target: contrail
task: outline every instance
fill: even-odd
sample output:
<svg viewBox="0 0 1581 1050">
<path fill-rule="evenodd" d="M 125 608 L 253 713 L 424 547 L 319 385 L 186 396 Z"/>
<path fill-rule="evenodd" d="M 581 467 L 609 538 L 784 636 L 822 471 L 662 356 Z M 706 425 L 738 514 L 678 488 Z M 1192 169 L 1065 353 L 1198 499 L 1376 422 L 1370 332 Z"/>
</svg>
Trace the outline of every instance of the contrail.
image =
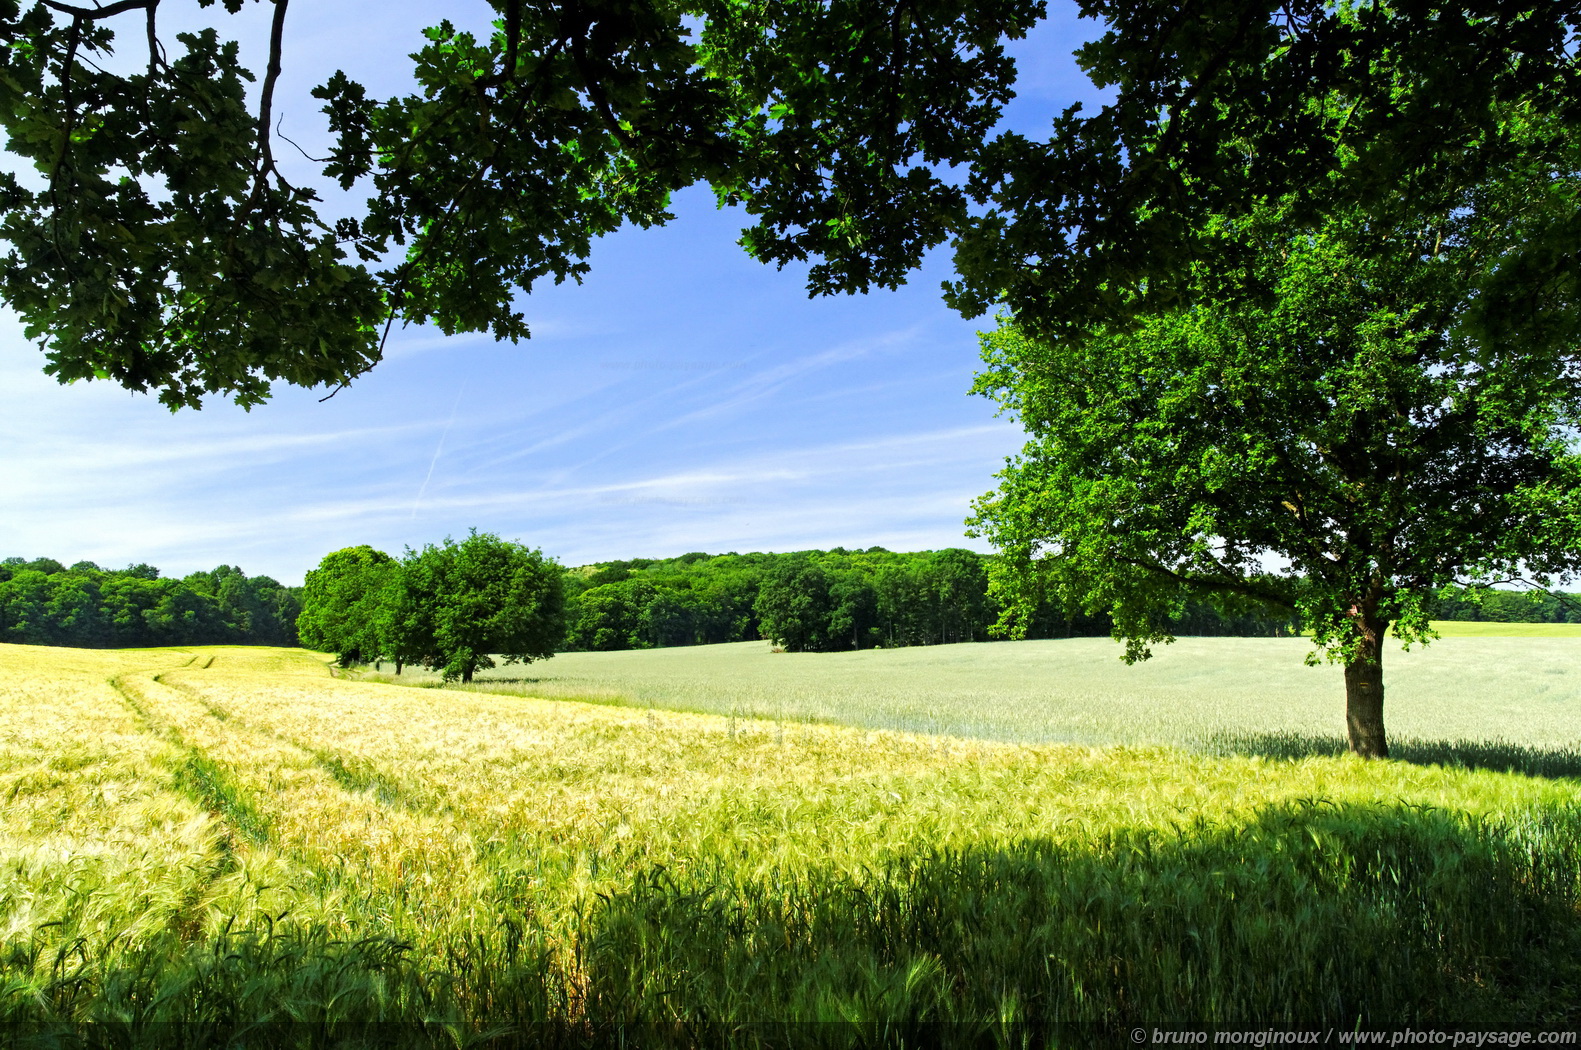
<svg viewBox="0 0 1581 1050">
<path fill-rule="evenodd" d="M 445 440 L 455 420 L 466 385 L 465 380 L 459 389 L 447 425 L 442 432 L 429 466 L 427 474 L 414 501 L 410 518 L 415 519 L 416 513 L 441 454 Z"/>
</svg>

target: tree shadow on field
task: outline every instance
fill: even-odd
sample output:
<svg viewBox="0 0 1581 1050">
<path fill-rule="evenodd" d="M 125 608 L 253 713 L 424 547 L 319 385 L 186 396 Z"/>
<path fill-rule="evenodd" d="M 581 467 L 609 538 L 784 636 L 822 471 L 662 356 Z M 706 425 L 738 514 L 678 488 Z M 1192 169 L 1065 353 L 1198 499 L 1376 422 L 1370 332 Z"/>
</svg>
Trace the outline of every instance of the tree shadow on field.
<svg viewBox="0 0 1581 1050">
<path fill-rule="evenodd" d="M 1577 911 L 1581 822 L 1574 813 L 1505 824 L 1416 807 L 1308 802 L 1264 809 L 1243 826 L 1199 822 L 1167 832 L 1128 830 L 1063 841 L 1031 839 L 1000 848 L 946 849 L 899 856 L 857 875 L 824 871 L 744 873 L 723 861 L 677 873 L 655 867 L 588 917 L 582 941 L 588 1020 L 595 1025 L 663 1018 L 695 1020 L 685 1039 L 697 1045 L 1100 1045 L 1124 1042 L 1134 1027 L 1175 1024 L 1375 1026 L 1425 1022 L 1573 1024 L 1581 1020 L 1581 914 Z"/>
<path fill-rule="evenodd" d="M 501 929 L 469 929 L 423 950 L 387 935 L 348 938 L 344 929 L 257 925 L 191 941 L 173 929 L 148 942 L 123 939 L 95 954 L 39 936 L 0 945 L 0 1046 L 120 1050 L 260 1046 L 424 1048 L 439 1045 L 556 1050 L 705 1047 L 1130 1046 L 1134 1029 L 1188 1025 L 1229 1030 L 1471 1023 L 1569 1028 L 1581 1023 L 1581 813 L 1575 806 L 1497 819 L 1397 804 L 1308 801 L 1265 807 L 1236 825 L 1201 820 L 1164 829 L 1119 829 L 956 848 L 873 849 L 871 863 L 852 871 L 785 860 L 769 865 L 729 850 L 690 856 L 685 867 L 634 866 L 625 884 L 594 895 L 562 934 L 520 910 L 523 883 L 510 878 L 494 888 Z"/>
<path fill-rule="evenodd" d="M 1390 759 L 1416 764 L 1512 773 L 1545 778 L 1581 778 L 1581 746 L 1537 747 L 1496 740 L 1423 740 L 1410 738 L 1389 741 Z M 1346 743 L 1341 737 L 1293 732 L 1231 732 L 1213 735 L 1192 745 L 1194 750 L 1213 755 L 1239 755 L 1292 760 L 1313 757 L 1338 757 L 1349 753 Z"/>
</svg>

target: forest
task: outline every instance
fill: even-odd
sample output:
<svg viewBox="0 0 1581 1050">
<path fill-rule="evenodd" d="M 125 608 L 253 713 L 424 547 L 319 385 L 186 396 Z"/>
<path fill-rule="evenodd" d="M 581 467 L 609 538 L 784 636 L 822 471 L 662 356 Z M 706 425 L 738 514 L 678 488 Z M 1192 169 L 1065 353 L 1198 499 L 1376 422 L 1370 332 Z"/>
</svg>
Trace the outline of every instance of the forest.
<svg viewBox="0 0 1581 1050">
<path fill-rule="evenodd" d="M 85 648 L 127 648 L 174 645 L 229 644 L 296 646 L 296 620 L 301 611 L 300 588 L 288 587 L 267 576 L 248 577 L 239 567 L 224 565 L 178 578 L 166 578 L 152 565 L 135 564 L 119 570 L 105 569 L 88 560 L 66 566 L 54 559 L 9 557 L 0 562 L 0 642 Z"/>
<path fill-rule="evenodd" d="M 987 640 L 1003 611 L 989 591 L 990 557 L 962 549 L 901 553 L 873 547 L 863 550 L 830 549 L 783 553 L 686 554 L 676 558 L 611 561 L 567 570 L 567 651 L 590 651 L 651 648 L 769 638 L 788 651 L 836 651 Z M 1227 616 L 1205 602 L 1188 601 L 1171 620 L 1178 634 L 1277 636 L 1295 631 L 1294 621 L 1276 614 Z M 1065 609 L 1045 600 L 1024 623 L 1027 637 L 1107 636 L 1112 629 L 1109 617 Z"/>
</svg>

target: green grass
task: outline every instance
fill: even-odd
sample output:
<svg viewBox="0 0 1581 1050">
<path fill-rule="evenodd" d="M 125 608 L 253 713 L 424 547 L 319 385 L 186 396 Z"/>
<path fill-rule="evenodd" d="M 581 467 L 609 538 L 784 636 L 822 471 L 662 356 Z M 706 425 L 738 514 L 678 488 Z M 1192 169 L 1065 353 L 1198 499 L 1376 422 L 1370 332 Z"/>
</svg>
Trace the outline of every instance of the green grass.
<svg viewBox="0 0 1581 1050">
<path fill-rule="evenodd" d="M 773 653 L 766 642 L 628 652 L 561 654 L 545 662 L 496 668 L 479 674 L 478 690 L 750 717 L 814 721 L 1023 743 L 1160 744 L 1287 757 L 1343 751 L 1343 679 L 1338 665 L 1305 666 L 1309 643 L 1300 639 L 1186 638 L 1155 650 L 1154 659 L 1128 667 L 1111 640 L 1087 638 L 817 654 Z M 1519 757 L 1535 771 L 1581 773 L 1581 644 L 1560 637 L 1447 637 L 1407 652 L 1392 648 L 1386 655 L 1386 723 L 1401 756 L 1452 762 Z M 437 684 L 434 675 L 408 670 L 400 681 Z"/>
<path fill-rule="evenodd" d="M 1562 638 L 1581 639 L 1581 624 L 1567 623 L 1511 623 L 1456 621 L 1435 621 L 1433 627 L 1444 638 L 1475 637 L 1541 638 Z"/>
<path fill-rule="evenodd" d="M 1467 1021 L 1571 1027 L 1581 1019 L 1581 811 L 1575 778 L 1333 756 L 1291 732 L 1209 753 L 1144 742 L 1099 747 L 1022 743 L 779 720 L 335 680 L 309 654 L 233 649 L 113 654 L 0 646 L 0 1022 L 41 1045 L 294 1045 L 841 1046 L 1107 1041 L 1138 1024 L 1435 1025 Z M 706 693 L 702 660 L 771 669 L 741 681 L 745 696 L 800 682 L 799 702 L 871 712 L 929 680 L 946 706 L 976 696 L 985 720 L 1013 685 L 1029 719 L 1039 681 L 1081 697 L 1077 675 L 1131 674 L 1094 642 L 903 650 L 847 660 L 722 650 L 616 654 L 679 701 Z M 1300 683 L 1299 650 L 1227 640 L 1197 648 L 1215 660 L 1200 677 L 1151 669 L 1153 729 L 1192 741 L 1288 654 Z M 1424 680 L 1452 681 L 1496 655 L 1469 638 L 1456 666 L 1419 665 Z M 1541 680 L 1553 640 L 1534 639 L 1504 660 Z M 1538 740 L 1537 704 L 1506 727 Z M 1276 680 L 1267 680 L 1258 711 L 1278 712 Z M 588 672 L 561 688 L 613 689 Z M 1480 744 L 1529 758 L 1539 744 Z M 1091 727 L 1114 726 L 1115 712 L 1093 710 Z M 1215 676 L 1242 667 L 1230 693 Z"/>
</svg>

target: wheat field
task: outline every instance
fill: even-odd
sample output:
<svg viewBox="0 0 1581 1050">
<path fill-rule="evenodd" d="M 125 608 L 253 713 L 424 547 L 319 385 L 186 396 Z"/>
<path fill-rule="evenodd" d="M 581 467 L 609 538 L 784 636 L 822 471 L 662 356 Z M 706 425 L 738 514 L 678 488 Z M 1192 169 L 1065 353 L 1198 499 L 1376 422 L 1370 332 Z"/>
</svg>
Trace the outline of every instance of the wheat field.
<svg viewBox="0 0 1581 1050">
<path fill-rule="evenodd" d="M 1187 638 L 1156 648 L 1154 658 L 1128 667 L 1119 658 L 1123 648 L 1106 638 L 984 643 L 826 654 L 776 653 L 764 642 L 620 652 L 566 653 L 544 662 L 502 666 L 479 674 L 476 690 L 748 717 L 798 720 L 1026 743 L 1164 745 L 1227 753 L 1259 753 L 1277 757 L 1344 751 L 1343 671 L 1335 664 L 1304 665 L 1311 643 L 1301 638 Z M 1394 647 L 1384 655 L 1390 740 L 1409 758 L 1520 756 L 1530 770 L 1581 773 L 1581 625 L 1440 623 L 1441 639 L 1406 652 Z M 398 680 L 388 669 L 368 679 L 438 686 L 437 675 L 407 668 Z"/>
<path fill-rule="evenodd" d="M 1089 1036 L 1148 1022 L 1581 1021 L 1581 816 L 1574 779 L 1343 757 L 1197 753 L 1174 747 L 1031 744 L 346 680 L 303 651 L 232 648 L 103 652 L 0 646 L 0 1020 L 46 1045 L 162 1046 L 176 1024 L 186 1045 L 235 1045 L 236 1031 L 272 1024 L 270 1039 L 322 1045 L 322 1038 L 458 1045 L 621 1045 L 640 1024 L 647 1045 L 907 1045 L 919 1040 L 1018 1041 L 1083 1023 Z"/>
</svg>

